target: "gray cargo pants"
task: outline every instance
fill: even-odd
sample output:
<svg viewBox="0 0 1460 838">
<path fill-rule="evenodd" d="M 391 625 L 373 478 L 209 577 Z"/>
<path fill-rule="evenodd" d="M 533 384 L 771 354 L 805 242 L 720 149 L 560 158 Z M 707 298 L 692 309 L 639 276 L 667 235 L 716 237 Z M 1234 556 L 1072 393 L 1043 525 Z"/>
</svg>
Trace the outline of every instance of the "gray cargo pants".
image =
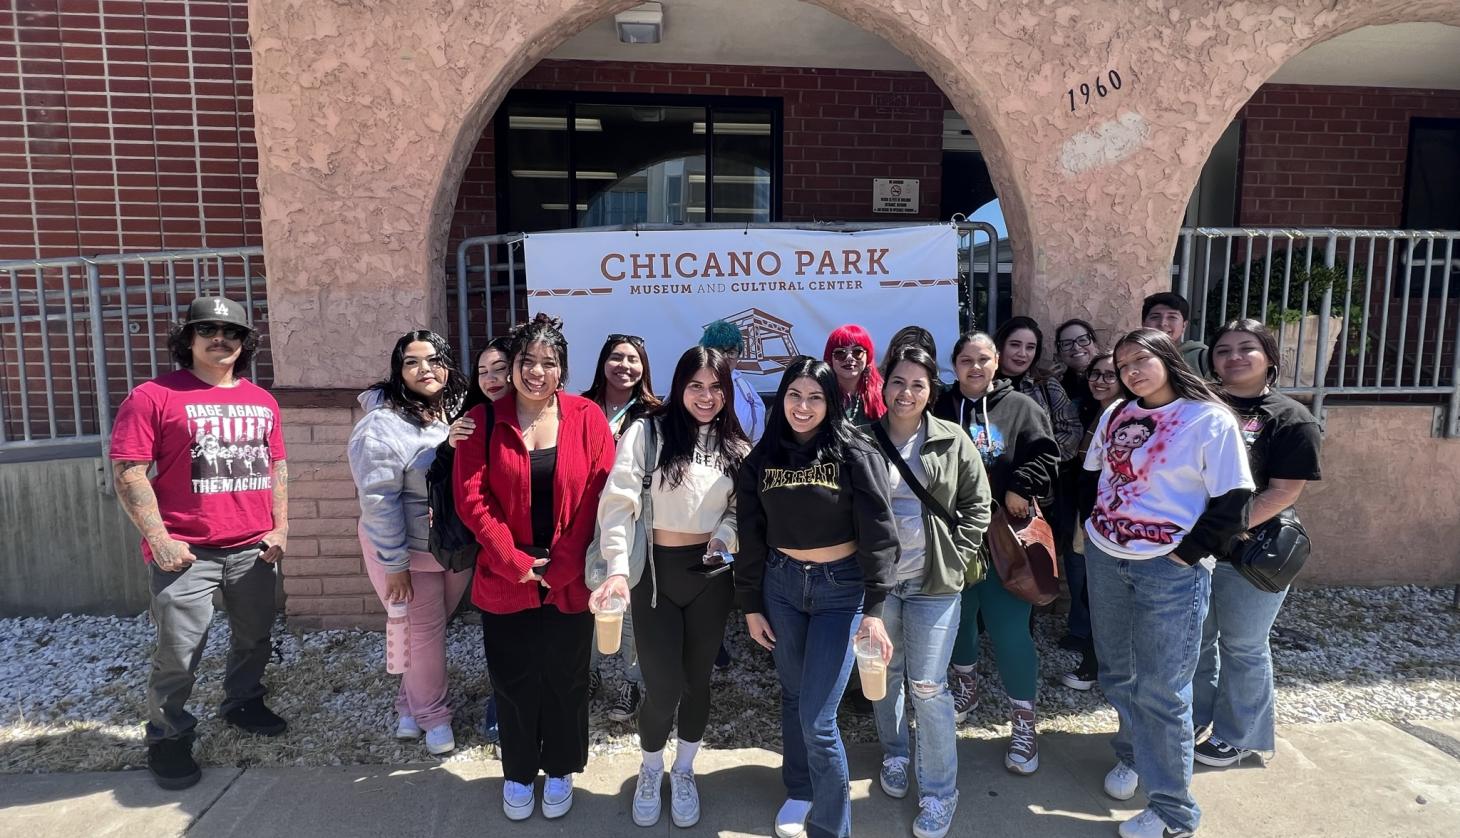
<svg viewBox="0 0 1460 838">
<path fill-rule="evenodd" d="M 181 571 L 169 573 L 149 564 L 151 597 L 150 614 L 158 634 L 148 685 L 147 744 L 174 738 L 192 739 L 197 719 L 184 708 L 193 688 L 214 611 L 212 595 L 221 588 L 231 632 L 231 646 L 227 662 L 221 715 L 266 693 L 261 680 L 271 652 L 270 634 L 275 614 L 276 567 L 259 560 L 262 551 L 256 546 L 222 549 L 191 546 L 196 562 Z"/>
</svg>

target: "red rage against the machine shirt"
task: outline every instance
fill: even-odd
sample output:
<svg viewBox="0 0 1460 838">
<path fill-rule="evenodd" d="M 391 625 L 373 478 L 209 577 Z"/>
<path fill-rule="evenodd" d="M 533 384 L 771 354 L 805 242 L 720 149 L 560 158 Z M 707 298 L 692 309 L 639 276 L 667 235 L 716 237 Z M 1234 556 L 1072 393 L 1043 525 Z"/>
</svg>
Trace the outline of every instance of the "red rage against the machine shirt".
<svg viewBox="0 0 1460 838">
<path fill-rule="evenodd" d="M 221 549 L 253 544 L 274 527 L 272 511 L 272 462 L 286 458 L 278 404 L 268 392 L 244 379 L 231 388 L 210 386 L 184 369 L 139 385 L 121 405 L 114 424 L 110 455 L 111 460 L 155 461 L 157 473 L 152 482 L 164 526 L 172 539 Z M 143 553 L 149 563 L 153 558 L 144 540 Z"/>
</svg>

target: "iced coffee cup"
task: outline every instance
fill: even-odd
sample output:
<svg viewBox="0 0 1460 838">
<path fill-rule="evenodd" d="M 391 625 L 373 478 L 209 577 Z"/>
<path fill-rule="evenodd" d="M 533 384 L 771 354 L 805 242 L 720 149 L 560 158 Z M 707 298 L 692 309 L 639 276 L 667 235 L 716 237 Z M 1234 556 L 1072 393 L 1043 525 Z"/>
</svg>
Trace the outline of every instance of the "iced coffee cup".
<svg viewBox="0 0 1460 838">
<path fill-rule="evenodd" d="M 612 595 L 605 598 L 598 608 L 594 610 L 597 648 L 601 654 L 610 655 L 617 653 L 620 649 L 624 614 L 628 603 L 620 596 Z"/>
<path fill-rule="evenodd" d="M 856 640 L 854 648 L 863 694 L 870 701 L 880 701 L 886 696 L 886 665 L 884 661 L 882 644 L 873 637 L 863 637 Z"/>
</svg>

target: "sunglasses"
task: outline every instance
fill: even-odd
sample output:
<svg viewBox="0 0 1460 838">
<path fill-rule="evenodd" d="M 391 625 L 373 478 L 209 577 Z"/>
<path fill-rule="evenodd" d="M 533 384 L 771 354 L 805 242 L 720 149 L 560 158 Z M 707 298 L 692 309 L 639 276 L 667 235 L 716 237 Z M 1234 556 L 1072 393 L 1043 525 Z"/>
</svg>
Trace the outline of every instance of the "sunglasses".
<svg viewBox="0 0 1460 838">
<path fill-rule="evenodd" d="M 1057 349 L 1064 351 L 1068 351 L 1076 347 L 1086 348 L 1090 346 L 1093 342 L 1093 336 L 1088 333 L 1072 339 L 1056 340 Z"/>
<path fill-rule="evenodd" d="M 232 341 L 240 341 L 246 337 L 249 330 L 241 326 L 213 323 L 197 323 L 193 327 L 195 334 L 205 338 L 211 338 L 221 330 L 224 337 Z"/>
<path fill-rule="evenodd" d="M 858 346 L 842 347 L 833 350 L 832 357 L 838 361 L 843 361 L 849 358 L 860 359 L 864 358 L 867 354 L 865 348 Z"/>
<path fill-rule="evenodd" d="M 629 334 L 614 333 L 607 336 L 607 340 L 613 344 L 621 343 L 642 344 L 645 340 L 640 336 Z"/>
<path fill-rule="evenodd" d="M 1087 381 L 1112 384 L 1116 382 L 1118 377 L 1114 371 L 1102 371 L 1091 368 L 1086 373 Z"/>
</svg>

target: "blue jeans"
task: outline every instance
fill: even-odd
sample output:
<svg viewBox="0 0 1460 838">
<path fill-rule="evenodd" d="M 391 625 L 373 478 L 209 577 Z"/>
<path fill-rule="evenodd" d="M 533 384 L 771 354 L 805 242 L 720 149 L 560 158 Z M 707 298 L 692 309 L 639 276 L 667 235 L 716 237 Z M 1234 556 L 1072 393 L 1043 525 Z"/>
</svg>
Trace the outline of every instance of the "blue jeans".
<svg viewBox="0 0 1460 838">
<path fill-rule="evenodd" d="M 763 587 L 765 615 L 776 638 L 773 655 L 782 689 L 783 779 L 789 798 L 813 803 L 805 826 L 809 838 L 849 838 L 851 814 L 847 759 L 837 722 L 837 710 L 854 664 L 851 641 L 861 622 L 864 585 L 863 576 L 855 557 L 822 564 L 795 561 L 772 549 L 767 558 Z"/>
<path fill-rule="evenodd" d="M 893 656 L 887 672 L 887 696 L 873 705 L 878 733 L 885 757 L 909 757 L 909 727 L 904 693 L 910 691 L 916 716 L 916 772 L 919 794 L 945 800 L 956 800 L 957 763 L 954 701 L 947 684 L 947 672 L 960 618 L 960 594 L 922 595 L 920 579 L 897 583 L 884 602 L 882 618 L 893 645 Z"/>
<path fill-rule="evenodd" d="M 1288 592 L 1269 593 L 1253 586 L 1228 562 L 1219 563 L 1213 575 L 1210 610 L 1204 622 L 1200 657 L 1194 681 L 1194 726 L 1199 729 L 1213 723 L 1213 735 L 1234 747 L 1264 752 L 1274 750 L 1274 677 L 1269 641 L 1270 632 Z"/>
<path fill-rule="evenodd" d="M 1109 702 L 1117 711 L 1121 727 L 1111 742 L 1118 760 L 1136 769 L 1151 807 L 1170 828 L 1196 831 L 1201 812 L 1190 792 L 1193 759 L 1192 686 L 1211 587 L 1211 574 L 1202 567 L 1186 567 L 1165 556 L 1139 561 L 1116 559 L 1087 542 L 1086 559 L 1096 653 L 1099 659 L 1099 682 Z"/>
</svg>

